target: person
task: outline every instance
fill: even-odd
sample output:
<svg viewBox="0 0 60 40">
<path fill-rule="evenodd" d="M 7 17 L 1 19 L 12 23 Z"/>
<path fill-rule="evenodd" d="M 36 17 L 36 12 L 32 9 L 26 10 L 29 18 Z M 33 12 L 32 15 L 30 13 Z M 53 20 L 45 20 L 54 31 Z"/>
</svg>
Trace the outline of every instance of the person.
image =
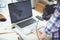
<svg viewBox="0 0 60 40">
<path fill-rule="evenodd" d="M 1 0 L 0 1 L 0 22 L 2 22 L 6 21 L 6 19 L 4 15 L 2 13 L 2 8 L 6 7 L 5 6 L 5 3 Z"/>
<path fill-rule="evenodd" d="M 43 39 L 46 33 L 46 35 L 52 35 L 52 40 L 60 40 L 60 0 L 57 0 L 57 4 L 58 3 L 55 10 L 54 14 L 52 15 L 48 21 L 46 26 L 44 30 L 44 33 L 42 33 L 38 31 L 39 38 L 43 40 Z M 32 31 L 33 33 L 35 32 L 33 31 Z"/>
</svg>

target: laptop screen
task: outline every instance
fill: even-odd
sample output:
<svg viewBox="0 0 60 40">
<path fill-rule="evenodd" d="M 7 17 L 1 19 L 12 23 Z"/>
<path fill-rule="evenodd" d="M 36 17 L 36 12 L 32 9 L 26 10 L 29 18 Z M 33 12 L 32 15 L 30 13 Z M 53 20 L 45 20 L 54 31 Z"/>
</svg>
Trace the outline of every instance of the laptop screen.
<svg viewBox="0 0 60 40">
<path fill-rule="evenodd" d="M 31 17 L 32 15 L 32 11 L 31 4 L 31 0 L 27 0 L 25 1 L 13 3 L 8 4 L 10 15 L 12 23 L 16 23 L 16 22 L 24 20 Z"/>
</svg>

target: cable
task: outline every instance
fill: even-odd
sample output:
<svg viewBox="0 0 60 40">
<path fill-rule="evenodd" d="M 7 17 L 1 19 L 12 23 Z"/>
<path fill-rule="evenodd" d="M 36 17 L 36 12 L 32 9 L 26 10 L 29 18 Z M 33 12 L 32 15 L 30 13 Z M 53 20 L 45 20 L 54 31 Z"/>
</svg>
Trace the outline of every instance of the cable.
<svg viewBox="0 0 60 40">
<path fill-rule="evenodd" d="M 14 29 L 13 31 L 18 35 L 19 35 L 18 39 L 20 40 L 21 37 L 21 40 L 23 40 L 23 39 L 19 33 L 17 33 Z"/>
<path fill-rule="evenodd" d="M 18 39 L 21 40 L 19 39 L 23 40 L 23 39 L 20 34 L 16 31 L 13 29 L 16 27 L 12 27 L 12 30 L 18 35 L 19 35 Z"/>
<path fill-rule="evenodd" d="M 44 27 L 45 26 L 43 26 L 39 28 L 38 27 L 39 18 L 36 25 L 36 32 L 38 39 L 39 40 L 40 40 L 38 33 L 38 30 Z"/>
<path fill-rule="evenodd" d="M 36 26 L 36 32 L 38 39 L 39 40 L 40 40 L 38 33 L 38 24 L 39 20 L 38 19 Z"/>
</svg>

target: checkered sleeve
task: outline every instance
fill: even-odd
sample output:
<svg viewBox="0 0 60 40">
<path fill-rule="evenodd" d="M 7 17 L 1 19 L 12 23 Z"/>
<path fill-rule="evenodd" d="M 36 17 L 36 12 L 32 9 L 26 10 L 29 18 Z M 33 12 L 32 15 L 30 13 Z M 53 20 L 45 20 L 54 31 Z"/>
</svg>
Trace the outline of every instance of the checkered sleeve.
<svg viewBox="0 0 60 40">
<path fill-rule="evenodd" d="M 51 34 L 53 26 L 54 26 L 55 22 L 55 18 L 52 16 L 49 20 L 46 25 L 45 32 L 47 34 Z"/>
<path fill-rule="evenodd" d="M 57 31 L 58 29 L 56 24 L 56 20 L 59 20 L 57 18 L 60 14 L 59 15 L 57 8 L 54 13 L 48 21 L 44 30 L 45 30 L 45 33 L 49 35 L 53 32 Z"/>
</svg>

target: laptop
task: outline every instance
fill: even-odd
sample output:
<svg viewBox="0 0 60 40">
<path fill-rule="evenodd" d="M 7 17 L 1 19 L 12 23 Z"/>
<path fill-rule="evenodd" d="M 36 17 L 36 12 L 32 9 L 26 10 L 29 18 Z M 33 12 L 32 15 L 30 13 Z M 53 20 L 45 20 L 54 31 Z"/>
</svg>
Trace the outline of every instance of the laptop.
<svg viewBox="0 0 60 40">
<path fill-rule="evenodd" d="M 32 13 L 31 0 L 24 0 L 26 1 L 17 2 L 8 4 L 8 6 L 10 14 L 12 24 L 15 24 L 21 28 L 23 28 L 36 22 L 36 20 L 34 18 L 33 20 Z"/>
</svg>

